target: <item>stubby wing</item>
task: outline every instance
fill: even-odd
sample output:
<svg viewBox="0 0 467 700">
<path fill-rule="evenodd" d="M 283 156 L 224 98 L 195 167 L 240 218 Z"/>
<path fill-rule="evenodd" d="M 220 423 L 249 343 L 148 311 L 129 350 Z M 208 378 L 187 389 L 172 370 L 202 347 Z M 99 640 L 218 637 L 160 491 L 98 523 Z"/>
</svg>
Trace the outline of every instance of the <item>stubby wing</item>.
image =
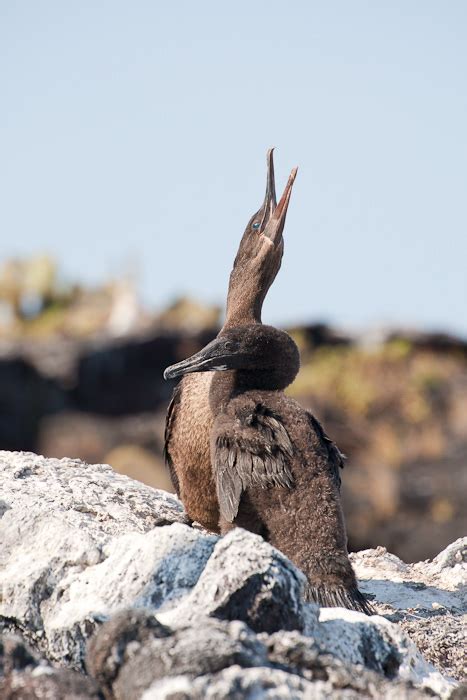
<svg viewBox="0 0 467 700">
<path fill-rule="evenodd" d="M 221 515 L 231 523 L 237 515 L 242 493 L 255 486 L 266 488 L 276 486 L 290 488 L 294 482 L 290 467 L 290 463 L 293 452 L 292 444 L 286 429 L 278 416 L 260 403 L 253 408 L 243 411 L 227 422 L 221 418 L 214 427 L 216 437 L 213 446 L 212 458 Z"/>
<path fill-rule="evenodd" d="M 180 490 L 178 477 L 170 454 L 170 444 L 174 419 L 175 413 L 180 402 L 181 396 L 181 382 L 175 388 L 167 410 L 165 427 L 164 442 L 164 448 L 163 453 L 165 462 L 168 468 L 172 482 L 178 496 L 180 497 Z"/>
<path fill-rule="evenodd" d="M 339 490 L 340 490 L 341 484 L 340 470 L 344 468 L 345 455 L 341 452 L 337 446 L 328 436 L 319 422 L 311 413 L 307 411 L 307 416 L 310 424 L 314 431 L 319 437 L 328 455 L 333 478 Z"/>
</svg>

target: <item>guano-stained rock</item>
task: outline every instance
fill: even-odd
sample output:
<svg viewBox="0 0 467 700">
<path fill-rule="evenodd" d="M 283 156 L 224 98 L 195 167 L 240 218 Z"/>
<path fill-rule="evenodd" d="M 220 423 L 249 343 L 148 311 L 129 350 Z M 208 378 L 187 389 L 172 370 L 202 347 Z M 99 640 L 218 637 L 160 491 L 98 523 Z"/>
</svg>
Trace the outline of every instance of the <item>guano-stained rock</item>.
<svg viewBox="0 0 467 700">
<path fill-rule="evenodd" d="M 36 690 L 53 699 L 66 687 L 69 698 L 96 697 L 98 691 L 110 700 L 226 698 L 396 698 L 447 697 L 463 692 L 449 676 L 465 679 L 462 652 L 467 604 L 467 539 L 456 541 L 432 561 L 408 565 L 381 548 L 351 555 L 362 589 L 373 597 L 372 603 L 380 614 L 372 617 L 337 608 L 320 610 L 300 599 L 303 576 L 283 555 L 254 534 L 238 529 L 221 538 L 191 527 L 177 498 L 117 475 L 107 465 L 88 465 L 75 460 L 53 460 L 26 453 L 0 453 L 0 629 L 8 647 L 8 632 L 20 633 L 32 648 L 29 652 L 21 640 L 16 653 L 0 655 L 0 687 L 5 697 L 33 697 Z M 87 647 L 87 677 L 73 671 L 82 668 Z M 25 695 L 11 695 L 14 683 Z"/>
</svg>

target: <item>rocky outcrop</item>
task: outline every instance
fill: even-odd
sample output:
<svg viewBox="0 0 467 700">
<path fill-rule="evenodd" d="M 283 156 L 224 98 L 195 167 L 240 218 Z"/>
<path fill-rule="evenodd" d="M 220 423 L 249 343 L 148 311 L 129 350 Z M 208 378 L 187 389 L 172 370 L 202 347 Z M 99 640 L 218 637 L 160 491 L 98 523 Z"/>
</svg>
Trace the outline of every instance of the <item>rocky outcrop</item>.
<svg viewBox="0 0 467 700">
<path fill-rule="evenodd" d="M 347 697 L 396 697 L 396 691 L 408 698 L 422 698 L 424 693 L 399 680 L 389 682 L 395 667 L 386 674 L 360 669 L 324 652 L 317 640 L 294 632 L 278 632 L 272 635 L 255 635 L 243 622 L 229 622 L 207 619 L 197 627 L 181 627 L 169 633 L 167 629 L 148 627 L 148 613 L 137 613 L 122 612 L 102 627 L 89 645 L 88 668 L 108 697 L 118 700 L 136 700 L 140 698 L 169 698 L 177 691 L 183 698 L 286 697 L 339 697 L 339 691 L 345 692 Z"/>
<path fill-rule="evenodd" d="M 458 540 L 431 562 L 407 565 L 381 548 L 351 555 L 362 587 L 380 614 L 370 617 L 337 608 L 320 610 L 300 598 L 304 576 L 280 553 L 257 536 L 238 528 L 222 539 L 190 525 L 177 498 L 114 473 L 107 465 L 90 465 L 74 460 L 45 459 L 32 454 L 0 452 L 0 618 L 4 649 L 21 649 L 2 661 L 2 688 L 36 682 L 39 677 L 59 688 L 61 683 L 78 684 L 66 697 L 93 697 L 97 687 L 108 698 L 187 698 L 387 698 L 449 697 L 464 674 L 460 652 L 467 608 L 467 540 Z M 6 694 L 1 697 L 36 697 Z M 16 667 L 9 658 L 20 658 Z"/>
</svg>

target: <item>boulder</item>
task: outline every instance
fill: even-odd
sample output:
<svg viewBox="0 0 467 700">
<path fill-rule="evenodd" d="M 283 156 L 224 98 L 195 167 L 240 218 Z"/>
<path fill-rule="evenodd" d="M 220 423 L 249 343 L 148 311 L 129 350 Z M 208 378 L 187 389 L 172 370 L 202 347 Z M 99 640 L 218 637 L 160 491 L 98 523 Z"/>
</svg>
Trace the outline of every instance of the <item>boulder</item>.
<svg viewBox="0 0 467 700">
<path fill-rule="evenodd" d="M 14 635 L 1 635 L 0 640 L 0 697 L 4 700 L 37 700 L 41 698 L 49 700 L 100 700 L 101 696 L 97 685 L 92 679 L 74 671 L 64 668 L 56 669 L 42 659 L 30 649 L 21 637 Z"/>
<path fill-rule="evenodd" d="M 467 646 L 467 536 L 453 542 L 432 560 L 407 564 L 382 547 L 372 550 L 366 550 L 350 555 L 359 580 L 361 589 L 377 601 L 376 608 L 390 621 L 399 623 L 400 627 L 416 645 L 426 659 L 442 672 L 460 680 L 467 678 L 466 650 Z"/>
<path fill-rule="evenodd" d="M 78 461 L 46 459 L 29 453 L 0 453 L 0 472 L 3 516 L 0 521 L 2 542 L 0 580 L 4 593 L 0 606 L 0 614 L 14 630 L 19 630 L 52 661 L 82 668 L 86 640 L 101 621 L 127 607 L 143 607 L 159 612 L 161 621 L 170 620 L 173 626 L 195 623 L 197 617 L 210 615 L 224 619 L 242 619 L 256 630 L 298 629 L 303 626 L 300 587 L 304 578 L 283 555 L 255 535 L 238 529 L 223 539 L 188 526 L 181 504 L 175 497 L 114 473 L 108 465 L 88 465 Z"/>
<path fill-rule="evenodd" d="M 109 699 L 195 698 L 380 698 L 461 697 L 458 682 L 466 678 L 462 655 L 467 599 L 466 540 L 458 540 L 432 561 L 408 565 L 381 548 L 351 555 L 361 585 L 379 614 L 372 616 L 337 608 L 320 609 L 302 601 L 303 575 L 287 558 L 256 535 L 237 528 L 222 539 L 190 524 L 177 498 L 116 474 L 107 465 L 90 465 L 71 459 L 47 459 L 33 454 L 0 452 L 0 587 L 0 628 L 4 635 L 20 634 L 18 669 L 12 661 L 2 662 L 0 681 L 9 689 L 12 681 L 31 684 L 39 676 L 51 683 L 69 683 L 68 698 L 99 692 Z"/>
</svg>

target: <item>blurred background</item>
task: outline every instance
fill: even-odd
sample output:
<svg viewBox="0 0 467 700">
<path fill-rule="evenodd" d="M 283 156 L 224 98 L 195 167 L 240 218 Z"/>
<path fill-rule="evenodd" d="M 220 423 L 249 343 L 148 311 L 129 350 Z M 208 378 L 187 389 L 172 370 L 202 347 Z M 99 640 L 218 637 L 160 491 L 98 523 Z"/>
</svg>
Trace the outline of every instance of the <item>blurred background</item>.
<svg viewBox="0 0 467 700">
<path fill-rule="evenodd" d="M 244 227 L 264 197 L 266 148 L 276 146 L 276 182 L 280 191 L 292 166 L 300 166 L 285 229 L 285 253 L 282 268 L 266 301 L 262 320 L 289 330 L 302 350 L 302 370 L 289 392 L 313 411 L 349 458 L 344 474 L 344 501 L 351 549 L 382 545 L 409 561 L 430 557 L 467 530 L 467 212 L 465 196 L 467 184 L 466 3 L 289 2 L 149 2 L 65 3 L 45 1 L 0 4 L 0 194 L 0 449 L 23 450 L 109 463 L 116 469 L 157 487 L 172 489 L 161 458 L 165 411 L 173 387 L 162 380 L 162 369 L 200 348 L 215 335 L 222 319 L 229 272 Z"/>
</svg>

